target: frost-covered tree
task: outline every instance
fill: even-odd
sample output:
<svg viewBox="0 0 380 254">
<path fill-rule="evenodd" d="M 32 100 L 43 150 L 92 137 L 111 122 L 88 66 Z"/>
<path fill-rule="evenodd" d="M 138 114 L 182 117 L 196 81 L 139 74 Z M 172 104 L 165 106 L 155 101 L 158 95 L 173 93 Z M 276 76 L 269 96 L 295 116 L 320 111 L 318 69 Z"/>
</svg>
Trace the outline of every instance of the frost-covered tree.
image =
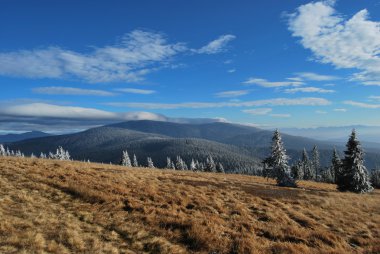
<svg viewBox="0 0 380 254">
<path fill-rule="evenodd" d="M 196 171 L 197 167 L 196 169 L 196 161 L 195 163 L 194 159 L 192 159 L 190 164 L 190 168 L 188 168 L 192 171 Z"/>
<path fill-rule="evenodd" d="M 19 150 L 17 150 L 15 154 L 15 157 L 24 157 L 24 154 Z"/>
<path fill-rule="evenodd" d="M 64 150 L 62 146 L 59 146 L 56 151 L 56 152 L 53 156 L 54 159 L 61 160 L 70 160 L 70 155 L 68 151 Z"/>
<path fill-rule="evenodd" d="M 332 167 L 326 167 L 321 170 L 320 171 L 320 180 L 323 182 L 330 183 L 334 183 L 333 171 Z"/>
<path fill-rule="evenodd" d="M 364 164 L 364 154 L 359 141 L 357 138 L 355 129 L 353 130 L 346 145 L 345 157 L 343 160 L 343 169 L 341 179 L 338 180 L 338 189 L 342 191 L 349 191 L 359 193 L 364 193 L 372 191 L 373 189 L 370 183 L 367 170 Z"/>
<path fill-rule="evenodd" d="M 123 166 L 130 167 L 132 166 L 130 158 L 128 153 L 126 149 L 125 151 L 122 152 L 122 156 L 121 165 Z"/>
<path fill-rule="evenodd" d="M 48 153 L 48 158 L 51 159 L 55 159 L 55 155 L 51 152 Z"/>
<path fill-rule="evenodd" d="M 136 155 L 134 153 L 133 158 L 133 167 L 138 167 L 139 166 L 138 163 Z"/>
<path fill-rule="evenodd" d="M 312 177 L 316 180 L 319 180 L 320 170 L 320 157 L 318 148 L 315 144 L 312 150 L 312 167 L 314 175 L 314 177 Z"/>
<path fill-rule="evenodd" d="M 166 169 L 171 169 L 172 163 L 171 158 L 169 157 L 167 157 Z"/>
<path fill-rule="evenodd" d="M 290 168 L 288 164 L 288 156 L 286 155 L 286 151 L 283 144 L 280 132 L 276 130 L 273 135 L 271 149 L 271 155 L 264 161 L 270 167 L 269 171 L 269 175 L 274 177 L 276 180 L 278 185 L 280 186 L 295 187 L 296 185 L 295 181 L 290 172 Z"/>
<path fill-rule="evenodd" d="M 148 168 L 155 168 L 154 164 L 151 158 L 152 157 L 147 157 L 147 164 Z"/>
<path fill-rule="evenodd" d="M 302 180 L 304 176 L 303 167 L 303 162 L 300 160 L 299 160 L 292 166 L 291 171 L 292 177 L 297 180 Z"/>
<path fill-rule="evenodd" d="M 186 164 L 180 156 L 177 156 L 176 161 L 175 168 L 178 170 L 187 170 L 188 168 Z"/>
<path fill-rule="evenodd" d="M 46 154 L 45 154 L 42 152 L 41 151 L 39 158 L 46 159 L 47 158 Z"/>
<path fill-rule="evenodd" d="M 380 188 L 380 169 L 376 169 L 372 170 L 370 175 L 371 177 L 371 182 L 373 186 L 373 187 L 378 188 Z"/>
<path fill-rule="evenodd" d="M 6 151 L 3 145 L 1 143 L 0 145 L 0 156 L 6 156 Z"/>
<path fill-rule="evenodd" d="M 225 173 L 224 167 L 223 167 L 222 163 L 219 162 L 217 165 L 217 172 L 220 173 Z"/>
<path fill-rule="evenodd" d="M 331 162 L 331 171 L 333 179 L 334 179 L 334 183 L 338 184 L 338 179 L 343 179 L 342 174 L 342 161 L 336 149 L 337 148 L 334 148 L 332 157 Z"/>
<path fill-rule="evenodd" d="M 197 159 L 196 164 L 196 171 L 198 171 L 203 172 L 205 168 L 205 166 L 203 162 L 199 162 Z"/>
<path fill-rule="evenodd" d="M 307 152 L 305 148 L 304 149 L 302 155 L 301 161 L 301 165 L 303 173 L 304 173 L 303 178 L 303 179 L 307 180 L 311 180 L 314 179 L 314 175 L 313 168 L 309 159 L 308 153 Z"/>
<path fill-rule="evenodd" d="M 206 163 L 206 167 L 205 171 L 210 172 L 217 172 L 216 169 L 216 165 L 211 155 L 208 158 L 207 156 Z"/>
<path fill-rule="evenodd" d="M 3 145 L 1 143 L 0 145 L 0 156 L 7 156 L 6 151 Z"/>
<path fill-rule="evenodd" d="M 36 157 L 33 152 L 30 157 L 31 158 L 36 158 Z"/>
</svg>

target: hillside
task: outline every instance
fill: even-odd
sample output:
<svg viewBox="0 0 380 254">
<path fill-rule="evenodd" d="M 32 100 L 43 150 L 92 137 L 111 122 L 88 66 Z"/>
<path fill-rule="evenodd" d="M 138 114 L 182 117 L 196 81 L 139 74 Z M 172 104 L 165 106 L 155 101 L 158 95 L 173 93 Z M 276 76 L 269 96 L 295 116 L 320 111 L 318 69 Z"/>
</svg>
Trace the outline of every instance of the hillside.
<svg viewBox="0 0 380 254">
<path fill-rule="evenodd" d="M 236 175 L 186 172 L 137 168 L 131 169 L 118 166 L 76 162 L 67 162 L 25 158 L 1 157 L 0 165 L 0 253 L 76 253 L 80 252 L 93 253 L 380 253 L 380 190 L 364 195 L 337 192 L 334 185 L 302 181 L 298 189 L 276 187 L 272 182 L 259 177 Z"/>
<path fill-rule="evenodd" d="M 166 165 L 166 157 L 168 156 L 174 159 L 179 155 L 189 164 L 192 158 L 205 161 L 208 155 L 210 155 L 225 166 L 226 170 L 240 168 L 247 170 L 253 170 L 261 167 L 261 160 L 245 149 L 239 149 L 235 146 L 220 143 L 204 139 L 184 138 L 176 138 L 154 133 L 146 133 L 127 129 L 116 126 L 106 126 L 95 128 L 79 133 L 27 140 L 15 143 L 9 146 L 13 149 L 19 149 L 28 154 L 34 153 L 38 155 L 41 152 L 47 153 L 54 150 L 59 146 L 63 146 L 70 151 L 71 156 L 77 160 L 85 160 L 89 159 L 95 162 L 101 162 L 119 164 L 123 150 L 127 149 L 131 156 L 135 153 L 140 164 L 145 165 L 147 156 L 151 156 L 156 166 L 163 167 Z"/>
<path fill-rule="evenodd" d="M 110 163 L 108 162 L 119 163 L 122 149 L 128 149 L 130 154 L 135 153 L 139 159 L 140 163 L 144 165 L 147 156 L 151 156 L 158 166 L 163 167 L 167 156 L 174 158 L 179 154 L 189 164 L 192 158 L 204 161 L 208 155 L 216 156 L 229 169 L 258 169 L 260 161 L 268 155 L 273 132 L 243 125 L 219 122 L 202 124 L 189 124 L 143 120 L 124 122 L 91 129 L 81 132 L 72 134 L 32 139 L 13 143 L 9 146 L 15 150 L 19 149 L 27 154 L 54 151 L 59 146 L 63 146 L 69 150 L 74 159 Z M 303 148 L 310 151 L 314 145 L 318 145 L 321 157 L 320 161 L 323 166 L 329 165 L 333 147 L 337 144 L 324 142 L 302 137 L 283 134 L 285 145 L 293 162 L 300 158 Z M 379 151 L 368 148 L 366 152 L 366 165 L 370 170 L 380 165 L 380 158 Z M 343 151 L 343 146 L 337 146 L 339 150 Z"/>
</svg>

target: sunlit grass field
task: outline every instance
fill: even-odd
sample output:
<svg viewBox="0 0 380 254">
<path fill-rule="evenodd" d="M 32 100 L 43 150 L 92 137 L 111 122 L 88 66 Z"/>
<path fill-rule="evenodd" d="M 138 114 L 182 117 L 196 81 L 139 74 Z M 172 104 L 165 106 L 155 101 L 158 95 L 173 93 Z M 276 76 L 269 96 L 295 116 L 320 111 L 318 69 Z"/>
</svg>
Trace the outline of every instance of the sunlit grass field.
<svg viewBox="0 0 380 254">
<path fill-rule="evenodd" d="M 276 187 L 273 181 L 259 177 L 240 175 L 204 173 L 124 167 L 89 163 L 3 157 L 0 161 L 0 253 L 275 253 L 380 253 L 380 190 L 367 194 L 337 193 L 335 185 L 302 181 L 297 189 Z"/>
</svg>

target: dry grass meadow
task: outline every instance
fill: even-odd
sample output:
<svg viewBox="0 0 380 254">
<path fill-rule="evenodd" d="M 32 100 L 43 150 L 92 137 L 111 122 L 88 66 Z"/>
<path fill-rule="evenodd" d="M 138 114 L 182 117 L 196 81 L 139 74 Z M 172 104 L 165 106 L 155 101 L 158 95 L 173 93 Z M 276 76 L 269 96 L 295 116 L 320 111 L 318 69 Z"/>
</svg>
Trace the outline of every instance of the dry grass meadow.
<svg viewBox="0 0 380 254">
<path fill-rule="evenodd" d="M 334 185 L 300 181 L 298 189 L 276 187 L 273 182 L 259 177 L 146 169 L 140 168 L 133 169 L 108 165 L 35 159 L 0 158 L 0 253 L 216 253 L 380 253 L 380 190 L 364 195 L 337 192 Z"/>
</svg>

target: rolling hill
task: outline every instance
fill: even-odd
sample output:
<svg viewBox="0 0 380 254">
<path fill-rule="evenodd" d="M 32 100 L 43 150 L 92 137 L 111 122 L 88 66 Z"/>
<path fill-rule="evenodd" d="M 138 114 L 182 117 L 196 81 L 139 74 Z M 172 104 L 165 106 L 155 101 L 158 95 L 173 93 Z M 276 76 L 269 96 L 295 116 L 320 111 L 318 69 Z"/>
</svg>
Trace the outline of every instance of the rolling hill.
<svg viewBox="0 0 380 254">
<path fill-rule="evenodd" d="M 69 150 L 74 159 L 110 163 L 119 163 L 122 149 L 127 149 L 131 155 L 135 153 L 143 166 L 147 156 L 152 157 L 157 166 L 161 167 L 165 165 L 167 156 L 174 158 L 179 154 L 188 164 L 192 158 L 204 161 L 207 156 L 211 155 L 224 164 L 228 170 L 247 168 L 250 172 L 254 168 L 260 167 L 260 161 L 268 155 L 272 135 L 271 131 L 248 126 L 219 122 L 200 124 L 190 124 L 143 120 L 124 122 L 91 129 L 78 133 L 33 139 L 13 143 L 9 146 L 13 149 L 19 149 L 28 154 L 53 151 L 60 145 Z M 300 157 L 301 151 L 305 148 L 310 151 L 314 145 L 318 145 L 321 156 L 321 164 L 327 166 L 330 160 L 331 152 L 335 144 L 327 142 L 314 140 L 313 139 L 283 134 L 284 143 L 293 162 Z M 376 150 L 367 148 L 366 165 L 370 169 L 380 165 L 380 157 Z M 342 151 L 344 147 L 339 142 L 338 149 Z"/>
</svg>

